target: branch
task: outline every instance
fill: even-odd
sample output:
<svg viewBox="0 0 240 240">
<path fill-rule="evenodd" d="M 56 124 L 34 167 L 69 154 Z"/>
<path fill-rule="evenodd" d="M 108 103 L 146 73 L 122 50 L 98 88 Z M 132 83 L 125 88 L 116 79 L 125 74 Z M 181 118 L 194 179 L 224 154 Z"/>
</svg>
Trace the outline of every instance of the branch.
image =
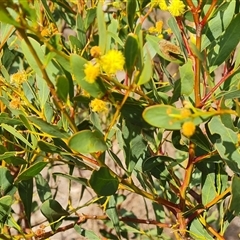
<svg viewBox="0 0 240 240">
<path fill-rule="evenodd" d="M 88 215 L 82 214 L 76 222 L 70 224 L 63 227 L 58 228 L 54 233 L 54 231 L 42 232 L 38 234 L 35 231 L 35 236 L 37 240 L 42 240 L 50 237 L 56 234 L 56 233 L 63 232 L 70 229 L 74 228 L 75 225 L 79 225 L 86 222 L 88 220 L 111 220 L 105 215 L 99 215 L 101 216 L 93 215 Z M 155 220 L 150 220 L 134 218 L 126 217 L 119 217 L 119 220 L 123 222 L 128 222 L 146 224 L 150 225 L 149 224 L 157 226 L 161 228 L 170 228 L 173 226 L 170 224 L 159 222 Z"/>
</svg>

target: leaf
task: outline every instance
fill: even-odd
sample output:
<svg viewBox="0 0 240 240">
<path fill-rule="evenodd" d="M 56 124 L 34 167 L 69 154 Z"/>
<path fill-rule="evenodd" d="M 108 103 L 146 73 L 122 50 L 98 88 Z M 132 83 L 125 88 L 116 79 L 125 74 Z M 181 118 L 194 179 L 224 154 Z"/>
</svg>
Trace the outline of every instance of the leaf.
<svg viewBox="0 0 240 240">
<path fill-rule="evenodd" d="M 159 221 L 160 222 L 165 220 L 166 218 L 165 212 L 163 206 L 154 202 L 152 202 L 152 205 L 154 213 L 156 220 L 157 221 Z M 162 235 L 163 231 L 163 228 L 157 227 L 157 235 Z"/>
<path fill-rule="evenodd" d="M 42 74 L 41 69 L 39 69 L 38 65 L 35 60 L 35 59 L 31 53 L 28 46 L 24 40 L 22 40 L 21 45 L 22 51 L 25 56 L 27 60 L 27 61 L 33 70 L 41 77 L 42 77 Z M 29 40 L 35 50 L 37 54 L 37 55 L 42 62 L 44 58 L 44 52 L 42 48 L 41 50 L 40 44 L 35 40 L 31 38 L 29 38 Z"/>
<path fill-rule="evenodd" d="M 202 193 L 201 195 L 202 199 L 202 203 L 205 205 L 215 198 L 217 195 L 215 184 L 215 173 L 213 172 L 207 172 L 207 168 L 206 170 L 203 174 L 202 181 Z"/>
<path fill-rule="evenodd" d="M 202 149 L 207 152 L 211 152 L 212 151 L 212 147 L 210 143 L 208 138 L 207 137 L 202 131 L 200 127 L 196 127 L 195 133 L 194 134 L 191 138 L 191 141 L 195 144 Z"/>
<path fill-rule="evenodd" d="M 77 46 L 79 42 L 79 48 L 82 49 L 86 44 L 86 30 L 84 26 L 84 22 L 80 13 L 78 13 L 76 19 L 76 28 L 77 36 L 76 40 L 78 40 L 78 42 L 76 41 L 74 41 L 76 43 L 78 43 L 73 45 Z M 69 36 L 69 38 L 71 41 L 72 44 L 74 39 L 76 37 L 72 36 Z"/>
<path fill-rule="evenodd" d="M 20 27 L 22 26 L 18 23 L 20 22 L 15 21 L 12 17 L 7 10 L 6 6 L 4 6 L 4 3 L 1 3 L 0 6 L 0 21 L 14 26 L 16 27 Z"/>
<path fill-rule="evenodd" d="M 44 79 L 38 75 L 36 77 L 37 88 L 38 87 L 37 95 L 39 99 L 41 109 L 43 109 L 46 102 L 48 100 L 50 91 L 48 86 Z"/>
<path fill-rule="evenodd" d="M 96 193 L 100 196 L 108 196 L 112 195 L 117 191 L 119 183 L 118 179 L 110 174 L 109 170 L 105 167 L 102 167 L 98 170 L 94 170 L 89 181 L 90 186 L 91 186 Z"/>
<path fill-rule="evenodd" d="M 143 137 L 140 135 L 135 136 L 137 137 L 132 138 L 130 142 L 130 146 L 132 154 L 132 156 L 135 156 L 138 160 L 139 158 L 145 151 L 147 147 L 147 145 L 146 141 L 144 141 Z"/>
<path fill-rule="evenodd" d="M 232 0 L 227 3 L 225 3 L 227 7 L 221 8 L 220 8 L 215 16 L 207 22 L 207 24 L 203 31 L 202 39 L 202 43 L 201 48 L 203 51 L 205 49 L 214 41 L 221 35 L 231 22 L 234 15 L 236 2 L 235 0 Z"/>
<path fill-rule="evenodd" d="M 16 155 L 18 153 L 16 151 L 12 151 L 8 152 L 7 149 L 8 148 L 6 148 L 2 145 L 0 145 L 0 159 L 4 160 L 11 157 Z"/>
<path fill-rule="evenodd" d="M 124 53 L 126 69 L 129 76 L 131 78 L 132 75 L 134 70 L 135 65 L 137 58 L 139 55 L 139 43 L 138 38 L 136 34 L 130 33 L 127 37 L 125 44 Z"/>
<path fill-rule="evenodd" d="M 26 128 L 32 132 L 35 132 L 35 128 L 30 123 L 26 117 L 27 116 L 25 116 L 22 114 L 20 114 L 19 117 Z M 34 148 L 34 150 L 37 146 L 37 136 L 34 134 L 32 133 L 30 134 L 31 138 L 31 142 Z"/>
<path fill-rule="evenodd" d="M 107 146 L 104 140 L 103 136 L 100 132 L 96 131 L 87 130 L 83 130 L 73 135 L 69 140 L 69 144 L 68 144 L 71 149 L 80 153 L 92 153 L 101 151 L 105 151 L 107 148 Z"/>
<path fill-rule="evenodd" d="M 120 224 L 118 214 L 116 207 L 116 203 L 117 204 L 115 199 L 114 196 L 110 196 L 109 199 L 108 204 L 106 209 L 106 213 L 109 218 L 111 221 L 119 238 L 120 238 Z"/>
<path fill-rule="evenodd" d="M 26 169 L 21 172 L 20 173 L 16 179 L 15 182 L 19 182 L 21 181 L 30 179 L 34 177 L 42 171 L 44 167 L 49 163 L 47 162 L 38 162 L 32 165 L 28 168 Z"/>
<path fill-rule="evenodd" d="M 76 54 L 71 54 L 70 57 L 70 61 L 72 72 L 74 75 L 78 84 L 93 97 L 96 98 L 100 98 L 105 95 L 106 91 L 106 90 L 101 80 L 98 77 L 94 83 L 88 83 L 85 79 L 84 66 L 87 62 L 85 59 Z"/>
<path fill-rule="evenodd" d="M 96 9 L 97 11 L 96 7 L 92 7 L 87 9 L 87 14 L 85 20 L 84 18 L 85 29 L 88 29 L 90 26 L 94 21 L 96 17 L 96 11 L 97 13 Z"/>
<path fill-rule="evenodd" d="M 74 228 L 76 232 L 80 234 L 80 235 L 85 237 L 86 239 L 97 240 L 101 240 L 101 238 L 100 238 L 92 231 L 81 228 L 79 225 L 75 225 Z"/>
<path fill-rule="evenodd" d="M 23 204 L 25 212 L 29 224 L 31 227 L 31 220 L 32 206 L 33 188 L 33 179 L 26 179 L 28 180 L 24 180 L 18 183 L 18 192 Z"/>
<path fill-rule="evenodd" d="M 20 157 L 13 155 L 15 156 L 5 158 L 4 161 L 9 164 L 13 164 L 14 166 L 18 166 L 23 165 L 27 163 L 26 160 Z M 6 152 L 6 154 L 10 154 L 13 152 Z"/>
<path fill-rule="evenodd" d="M 223 100 L 238 98 L 240 95 L 240 90 L 230 90 L 228 91 L 221 91 L 216 97 L 217 101 L 218 100 L 223 97 L 225 99 Z"/>
<path fill-rule="evenodd" d="M 108 153 L 112 160 L 114 160 L 119 167 L 120 167 L 125 171 L 127 171 L 123 165 L 122 161 L 113 151 L 109 150 Z"/>
<path fill-rule="evenodd" d="M 215 41 L 212 45 L 212 50 L 208 53 L 210 66 L 210 73 L 214 71 L 217 67 L 227 59 L 231 53 L 236 47 L 240 40 L 240 36 L 238 33 L 239 24 L 240 20 L 240 14 L 237 14 L 233 19 L 224 33 L 217 43 L 217 47 Z"/>
<path fill-rule="evenodd" d="M 10 196 L 4 196 L 0 198 L 0 226 L 5 223 L 8 218 L 9 216 L 10 218 L 11 212 L 11 207 L 13 203 L 13 198 Z"/>
<path fill-rule="evenodd" d="M 143 117 L 146 122 L 153 126 L 170 130 L 177 130 L 181 129 L 183 122 L 187 121 L 191 121 L 196 125 L 198 125 L 206 120 L 217 113 L 214 112 L 206 112 L 199 110 L 198 109 L 198 113 L 196 117 L 191 116 L 189 117 L 182 117 L 181 114 L 182 109 L 178 109 L 169 105 L 155 105 L 146 108 L 143 113 Z"/>
<path fill-rule="evenodd" d="M 193 63 L 191 59 L 187 59 L 189 60 L 183 65 L 179 67 L 180 74 L 181 80 L 181 94 L 187 95 L 188 96 L 193 92 L 194 86 L 194 72 L 192 67 L 193 65 Z"/>
<path fill-rule="evenodd" d="M 209 235 L 209 234 L 202 224 L 201 224 L 197 218 L 193 220 L 191 224 L 189 232 L 190 232 L 190 236 L 194 239 L 203 240 L 211 240 L 213 239 L 211 235 Z"/>
<path fill-rule="evenodd" d="M 105 53 L 107 38 L 107 31 L 106 24 L 104 18 L 103 5 L 101 1 L 100 0 L 97 6 L 97 20 L 98 30 L 99 40 L 99 44 L 98 44 L 103 54 L 104 53 Z"/>
<path fill-rule="evenodd" d="M 2 123 L 1 126 L 2 127 L 11 134 L 20 140 L 28 146 L 33 149 L 34 149 L 32 145 L 27 141 L 27 139 L 22 136 L 16 129 L 9 125 Z"/>
<path fill-rule="evenodd" d="M 48 59 L 48 56 L 45 56 L 45 49 L 44 45 L 43 48 L 35 39 L 28 37 L 29 40 L 36 53 L 42 64 L 42 66 L 44 66 L 50 80 L 54 83 L 55 83 L 56 74 L 57 76 L 59 71 L 54 65 L 52 61 Z M 28 63 L 40 78 L 43 78 L 43 76 L 42 72 L 37 63 L 32 53 L 29 48 L 28 44 L 23 40 L 22 40 L 21 44 L 21 48 L 24 55 L 25 56 Z"/>
<path fill-rule="evenodd" d="M 153 74 L 152 63 L 150 54 L 147 52 L 146 52 L 145 56 L 142 70 L 140 74 L 140 76 L 138 80 L 137 85 L 141 85 L 147 83 L 151 78 Z"/>
<path fill-rule="evenodd" d="M 11 189 L 13 186 L 14 178 L 8 169 L 4 167 L 0 167 L 0 197 L 2 197 L 8 194 L 8 193 Z"/>
<path fill-rule="evenodd" d="M 43 151 L 47 153 L 59 153 L 63 151 L 58 147 L 57 146 L 44 141 L 40 141 L 42 140 L 38 141 L 38 147 Z"/>
<path fill-rule="evenodd" d="M 223 160 L 225 160 L 228 166 L 235 172 L 240 173 L 240 149 L 238 145 L 238 141 L 237 132 L 235 132 L 231 129 L 226 127 L 225 126 L 222 122 L 220 117 L 218 116 L 217 116 L 212 118 L 208 125 L 211 134 L 217 134 L 218 136 L 215 142 L 214 141 L 214 146 Z"/>
<path fill-rule="evenodd" d="M 170 176 L 165 164 L 165 162 L 169 162 L 170 163 L 175 161 L 171 158 L 167 156 L 153 156 L 155 157 L 151 157 L 145 160 L 144 161 L 142 165 L 142 171 L 145 172 L 149 172 L 156 178 L 162 181 L 167 181 Z"/>
<path fill-rule="evenodd" d="M 64 138 L 65 139 L 69 137 L 69 134 L 66 132 L 58 128 L 58 126 L 50 124 L 42 119 L 37 117 L 28 117 L 27 119 L 30 121 L 39 128 L 42 132 L 47 134 L 53 137 L 60 138 L 60 139 Z"/>
<path fill-rule="evenodd" d="M 173 130 L 172 137 L 172 143 L 175 148 L 181 151 L 188 152 L 188 146 L 185 145 L 187 144 L 182 143 L 182 138 L 181 134 L 179 130 L 175 130 L 174 132 Z"/>
<path fill-rule="evenodd" d="M 133 32 L 134 28 L 133 27 L 135 21 L 134 20 L 136 12 L 136 9 L 137 5 L 136 0 L 130 0 L 132 1 L 127 1 L 127 7 L 126 5 L 127 15 L 127 22 L 129 27 L 132 32 Z"/>
<path fill-rule="evenodd" d="M 41 0 L 41 1 L 43 5 L 44 11 L 45 9 L 46 15 L 47 15 L 49 20 L 54 23 L 55 23 L 55 21 L 51 11 L 49 8 L 48 4 L 46 0 Z"/>
<path fill-rule="evenodd" d="M 71 181 L 74 181 L 84 186 L 89 186 L 87 179 L 79 177 L 75 177 L 71 175 L 58 172 L 54 172 L 53 175 L 63 177 Z"/>
<path fill-rule="evenodd" d="M 236 58 L 234 66 L 234 70 L 236 70 L 240 65 L 240 50 L 238 47 L 236 50 L 236 57 L 234 58 Z"/>
<path fill-rule="evenodd" d="M 64 76 L 58 76 L 56 85 L 57 89 L 57 94 L 60 99 L 66 103 L 68 98 L 69 90 L 69 83 L 68 79 Z"/>
<path fill-rule="evenodd" d="M 44 202 L 40 208 L 40 209 L 42 213 L 47 219 L 51 225 L 50 225 L 53 231 L 57 230 L 57 229 L 61 224 L 61 219 L 69 215 L 69 213 L 64 209 L 62 207 L 57 201 L 53 199 L 49 199 Z"/>
<path fill-rule="evenodd" d="M 41 174 L 37 174 L 35 177 L 36 186 L 39 198 L 40 198 L 41 202 L 43 202 L 51 198 L 52 198 L 51 188 L 50 187 L 47 180 L 44 178 L 43 178 Z"/>
<path fill-rule="evenodd" d="M 3 124 L 13 125 L 11 126 L 16 125 L 22 125 L 22 122 L 18 119 L 12 117 L 8 117 L 10 116 L 6 113 L 0 113 L 0 124 L 5 123 Z"/>
<path fill-rule="evenodd" d="M 188 56 L 186 49 L 182 36 L 182 34 L 178 25 L 175 17 L 171 16 L 168 21 L 168 23 L 167 21 L 169 27 L 172 31 L 174 34 L 174 35 L 176 38 L 181 49 L 181 52 L 184 53 L 185 57 L 186 60 L 187 58 L 187 54 Z"/>
<path fill-rule="evenodd" d="M 235 215 L 239 215 L 240 213 L 240 207 L 239 203 L 240 195 L 240 177 L 236 175 L 234 175 L 232 179 L 231 190 L 231 197 L 229 209 L 234 212 Z"/>
</svg>

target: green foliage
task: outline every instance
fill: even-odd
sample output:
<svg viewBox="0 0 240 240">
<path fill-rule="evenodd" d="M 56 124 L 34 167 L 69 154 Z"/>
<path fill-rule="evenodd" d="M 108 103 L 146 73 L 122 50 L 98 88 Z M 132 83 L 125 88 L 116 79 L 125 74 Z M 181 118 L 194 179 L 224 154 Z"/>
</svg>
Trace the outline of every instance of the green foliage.
<svg viewBox="0 0 240 240">
<path fill-rule="evenodd" d="M 240 17 L 238 1 L 167 1 L 166 21 L 157 21 L 161 4 L 149 0 L 113 1 L 73 1 L 24 0 L 4 1 L 0 5 L 0 162 L 0 239 L 48 239 L 68 230 L 87 239 L 185 239 L 223 239 L 227 227 L 235 216 L 239 216 L 240 162 L 240 74 L 239 27 Z M 89 229 L 88 221 L 99 222 L 98 230 Z M 61 187 L 65 192 L 59 197 Z M 35 219 L 35 215 L 41 215 L 41 219 Z M 97 209 L 88 211 L 90 206 Z M 184 10 L 179 3 L 185 4 Z"/>
</svg>

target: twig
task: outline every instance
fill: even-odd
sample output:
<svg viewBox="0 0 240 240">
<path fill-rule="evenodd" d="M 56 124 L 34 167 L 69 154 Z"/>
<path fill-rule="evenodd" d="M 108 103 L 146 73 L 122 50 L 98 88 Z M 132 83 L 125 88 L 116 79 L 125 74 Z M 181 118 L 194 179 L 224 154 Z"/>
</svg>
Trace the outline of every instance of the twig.
<svg viewBox="0 0 240 240">
<path fill-rule="evenodd" d="M 109 220 L 109 218 L 105 215 L 99 215 L 101 216 L 93 215 L 88 215 L 82 214 L 76 222 L 70 224 L 63 227 L 58 228 L 54 233 L 54 231 L 50 231 L 42 233 L 38 235 L 36 235 L 36 239 L 38 240 L 42 240 L 50 237 L 56 234 L 56 233 L 63 232 L 67 230 L 72 229 L 75 225 L 79 225 L 86 222 L 88 220 Z M 160 222 L 155 220 L 150 220 L 134 218 L 126 217 L 119 217 L 119 220 L 125 222 L 139 223 L 144 224 L 153 225 L 157 226 L 161 228 L 171 228 L 172 226 L 171 224 L 165 223 Z"/>
</svg>

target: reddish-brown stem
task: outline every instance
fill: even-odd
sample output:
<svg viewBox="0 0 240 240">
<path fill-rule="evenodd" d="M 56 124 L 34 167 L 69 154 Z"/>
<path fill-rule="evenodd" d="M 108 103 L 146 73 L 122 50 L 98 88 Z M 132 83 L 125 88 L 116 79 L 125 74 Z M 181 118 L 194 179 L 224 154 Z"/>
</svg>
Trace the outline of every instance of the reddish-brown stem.
<svg viewBox="0 0 240 240">
<path fill-rule="evenodd" d="M 125 179 L 120 179 L 121 183 L 122 184 L 130 188 L 129 190 L 137 194 L 142 195 L 142 196 L 151 200 L 159 204 L 159 205 L 163 205 L 165 207 L 170 211 L 176 216 L 176 214 L 180 212 L 180 210 L 177 204 L 171 202 L 159 196 L 160 197 L 156 197 L 151 194 L 140 189 L 136 186 L 127 180 Z M 116 174 L 112 172 L 114 171 L 111 171 L 115 176 Z"/>
<path fill-rule="evenodd" d="M 160 197 L 156 198 L 155 200 L 158 204 L 162 205 L 168 209 L 170 211 L 176 216 L 176 214 L 180 212 L 180 208 L 179 210 L 178 205 L 168 201 L 169 200 L 166 200 Z"/>
<path fill-rule="evenodd" d="M 192 56 L 192 52 L 190 48 L 189 43 L 185 34 L 184 28 L 182 23 L 182 19 L 179 17 L 176 18 L 179 28 L 181 31 L 182 38 L 184 42 L 184 44 L 187 50 L 189 56 Z"/>
<path fill-rule="evenodd" d="M 196 107 L 199 107 L 201 99 L 200 88 L 200 72 L 201 62 L 197 55 L 196 57 L 195 55 L 195 84 L 194 88 L 195 98 L 195 103 Z M 201 38 L 202 26 L 201 24 L 197 24 L 196 27 L 196 46 L 199 51 L 201 51 Z"/>
<path fill-rule="evenodd" d="M 204 25 L 206 24 L 214 9 L 217 3 L 217 0 L 213 0 L 210 7 L 207 12 L 203 19 L 202 19 L 201 24 L 202 26 L 206 26 Z"/>
<path fill-rule="evenodd" d="M 188 222 L 190 222 L 203 212 L 205 211 L 216 204 L 217 203 L 222 200 L 228 195 L 230 194 L 231 188 L 232 187 L 228 187 L 224 192 L 217 196 L 210 202 L 207 204 L 201 209 L 199 209 L 193 214 L 189 217 Z"/>
<path fill-rule="evenodd" d="M 198 11 L 199 11 L 198 7 L 197 7 L 193 4 L 192 0 L 186 0 L 187 4 L 190 8 L 193 15 L 193 17 L 196 27 L 199 23 L 199 16 Z"/>
<path fill-rule="evenodd" d="M 51 231 L 45 232 L 36 236 L 36 239 L 38 240 L 42 240 L 50 237 L 56 234 L 56 233 L 63 232 L 67 230 L 72 229 L 75 225 L 79 225 L 87 221 L 88 220 L 109 220 L 109 218 L 105 215 L 98 216 L 96 215 L 88 215 L 82 214 L 84 215 L 79 216 L 79 220 L 66 226 L 58 228 L 55 232 Z M 141 219 L 126 217 L 119 217 L 119 220 L 125 222 L 140 223 L 145 224 L 149 224 L 157 226 L 161 228 L 171 228 L 172 226 L 171 224 L 163 223 L 159 222 L 155 220 L 151 220 Z"/>
<path fill-rule="evenodd" d="M 179 195 L 180 193 L 180 206 L 181 212 L 183 212 L 185 211 L 186 203 L 186 195 L 187 189 L 191 180 L 192 173 L 194 168 L 195 149 L 195 147 L 193 143 L 190 143 L 189 148 L 189 154 L 188 163 L 185 172 L 185 174 L 182 185 L 180 188 Z M 178 215 L 178 220 L 180 225 L 179 227 L 180 231 L 186 229 L 186 223 L 185 219 L 181 214 Z"/>
<path fill-rule="evenodd" d="M 189 155 L 187 167 L 186 167 L 184 179 L 181 187 L 180 188 L 180 198 L 181 196 L 180 206 L 181 210 L 185 211 L 185 209 L 186 191 L 188 187 L 190 182 L 193 169 L 194 165 L 194 161 L 195 155 L 194 147 L 195 147 L 193 143 L 190 143 L 189 150 Z"/>
<path fill-rule="evenodd" d="M 200 9 L 201 9 L 202 6 L 202 2 L 204 1 L 200 0 L 199 1 L 197 8 Z"/>
<path fill-rule="evenodd" d="M 208 93 L 201 101 L 200 106 L 203 106 L 204 104 L 220 86 L 222 84 L 231 76 L 236 72 L 236 68 L 235 70 L 233 70 L 229 72 L 217 83 L 216 84 Z"/>
<path fill-rule="evenodd" d="M 206 155 L 202 155 L 200 156 L 195 158 L 194 162 L 195 164 L 205 159 L 207 159 L 216 154 L 217 154 L 217 151 L 213 151 L 213 152 L 205 154 Z"/>
<path fill-rule="evenodd" d="M 143 24 L 146 19 L 152 11 L 153 9 L 153 7 L 150 7 L 146 14 L 140 18 L 140 23 Z"/>
</svg>

